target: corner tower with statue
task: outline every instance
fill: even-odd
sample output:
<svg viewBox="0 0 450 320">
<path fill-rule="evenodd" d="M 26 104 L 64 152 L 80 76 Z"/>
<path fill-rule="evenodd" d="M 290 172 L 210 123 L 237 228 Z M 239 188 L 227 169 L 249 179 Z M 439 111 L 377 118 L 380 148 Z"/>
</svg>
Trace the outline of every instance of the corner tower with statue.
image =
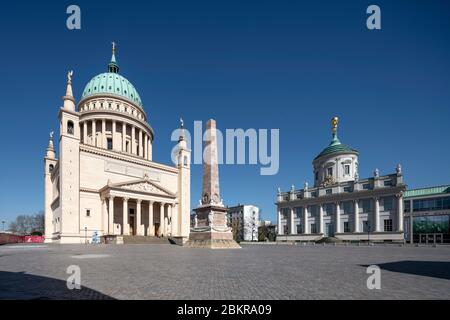
<svg viewBox="0 0 450 320">
<path fill-rule="evenodd" d="M 45 159 L 45 241 L 60 243 L 83 243 L 90 240 L 96 234 L 102 237 L 105 241 L 120 242 L 124 236 L 169 237 L 176 238 L 180 241 L 187 240 L 190 226 L 190 151 L 181 135 L 176 150 L 177 165 L 173 166 L 154 162 L 152 158 L 155 135 L 139 94 L 131 82 L 119 73 L 119 66 L 116 60 L 116 49 L 113 43 L 113 53 L 106 72 L 93 77 L 87 84 L 77 105 L 72 90 L 73 71 L 67 74 L 66 94 L 63 98 L 63 105 L 59 111 L 59 158 L 55 150 L 52 132 L 51 132 Z"/>
<path fill-rule="evenodd" d="M 331 241 L 390 241 L 404 242 L 403 217 L 403 194 L 406 188 L 403 177 L 401 166 L 397 165 L 395 173 L 380 175 L 379 170 L 375 169 L 372 177 L 360 180 L 358 158 L 359 152 L 355 149 L 344 144 L 339 140 L 337 132 L 339 119 L 335 117 L 331 120 L 332 130 L 332 139 L 329 145 L 314 158 L 313 163 L 314 186 L 310 187 L 307 181 L 302 189 L 298 190 L 293 185 L 289 191 L 278 190 L 276 205 L 278 213 L 278 230 L 277 241 L 317 241 L 327 237 Z"/>
</svg>

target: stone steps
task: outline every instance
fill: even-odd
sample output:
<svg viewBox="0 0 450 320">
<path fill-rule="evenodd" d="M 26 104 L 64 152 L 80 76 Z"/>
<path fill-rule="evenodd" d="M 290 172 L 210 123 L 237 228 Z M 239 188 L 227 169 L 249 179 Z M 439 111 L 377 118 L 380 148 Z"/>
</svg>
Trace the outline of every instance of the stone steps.
<svg viewBox="0 0 450 320">
<path fill-rule="evenodd" d="M 151 236 L 123 236 L 123 240 L 124 244 L 170 244 L 169 238 L 165 237 L 157 238 L 159 237 Z"/>
</svg>

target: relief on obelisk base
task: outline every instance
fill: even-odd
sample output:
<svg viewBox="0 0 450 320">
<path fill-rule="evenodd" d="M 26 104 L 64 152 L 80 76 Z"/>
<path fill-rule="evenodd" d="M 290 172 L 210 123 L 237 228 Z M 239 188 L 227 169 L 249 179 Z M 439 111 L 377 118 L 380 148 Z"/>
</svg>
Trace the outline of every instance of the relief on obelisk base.
<svg viewBox="0 0 450 320">
<path fill-rule="evenodd" d="M 204 169 L 202 185 L 202 196 L 198 207 L 195 210 L 194 225 L 191 229 L 189 239 L 184 246 L 193 247 L 200 247 L 216 249 L 241 248 L 233 239 L 232 229 L 228 226 L 227 213 L 227 209 L 224 205 L 220 195 L 218 161 L 216 122 L 212 119 L 207 122 L 205 138 L 204 159 Z"/>
</svg>

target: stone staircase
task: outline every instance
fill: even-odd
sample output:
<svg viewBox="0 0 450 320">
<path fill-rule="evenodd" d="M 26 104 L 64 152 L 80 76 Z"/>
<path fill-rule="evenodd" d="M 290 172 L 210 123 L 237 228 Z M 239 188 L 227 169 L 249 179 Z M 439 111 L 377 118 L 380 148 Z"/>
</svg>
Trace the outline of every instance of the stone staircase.
<svg viewBox="0 0 450 320">
<path fill-rule="evenodd" d="M 123 236 L 123 240 L 124 244 L 170 244 L 169 238 L 165 237 L 157 238 L 159 237 L 151 236 Z"/>
</svg>

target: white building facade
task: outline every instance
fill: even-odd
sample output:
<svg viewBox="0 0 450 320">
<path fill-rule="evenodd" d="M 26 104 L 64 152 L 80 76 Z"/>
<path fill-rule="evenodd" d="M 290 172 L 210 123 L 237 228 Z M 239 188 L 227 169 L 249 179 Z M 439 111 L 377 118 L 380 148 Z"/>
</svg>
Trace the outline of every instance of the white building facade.
<svg viewBox="0 0 450 320">
<path fill-rule="evenodd" d="M 258 229 L 261 223 L 260 220 L 260 211 L 259 207 L 252 205 L 243 205 L 239 204 L 236 206 L 228 208 L 228 218 L 230 226 L 232 227 L 234 236 L 236 241 L 258 241 Z"/>
<path fill-rule="evenodd" d="M 80 100 L 76 106 L 72 91 L 72 71 L 68 74 L 66 94 L 63 98 L 64 103 L 59 112 L 60 129 L 59 142 L 59 157 L 56 157 L 52 132 L 44 161 L 45 165 L 45 242 L 76 243 L 84 242 L 95 233 L 101 236 L 136 235 L 145 236 L 166 236 L 188 238 L 189 234 L 190 194 L 190 153 L 182 134 L 178 142 L 177 155 L 178 162 L 174 167 L 152 161 L 153 151 L 152 147 L 155 136 L 139 95 L 135 88 L 127 79 L 120 75 L 113 47 L 113 55 L 108 67 L 108 72 L 97 75 L 86 85 Z"/>
<path fill-rule="evenodd" d="M 313 161 L 314 187 L 310 188 L 306 182 L 303 189 L 297 191 L 293 186 L 289 192 L 282 192 L 279 188 L 276 202 L 278 214 L 277 241 L 317 241 L 323 238 L 333 237 L 345 241 L 404 241 L 403 218 L 403 194 L 406 188 L 404 183 L 400 165 L 396 167 L 396 173 L 380 176 L 378 170 L 374 170 L 374 176 L 366 179 L 359 179 L 358 170 L 358 151 L 341 143 L 337 137 L 337 129 L 338 119 L 333 117 L 332 122 L 333 138 L 329 146 L 322 151 Z"/>
</svg>

